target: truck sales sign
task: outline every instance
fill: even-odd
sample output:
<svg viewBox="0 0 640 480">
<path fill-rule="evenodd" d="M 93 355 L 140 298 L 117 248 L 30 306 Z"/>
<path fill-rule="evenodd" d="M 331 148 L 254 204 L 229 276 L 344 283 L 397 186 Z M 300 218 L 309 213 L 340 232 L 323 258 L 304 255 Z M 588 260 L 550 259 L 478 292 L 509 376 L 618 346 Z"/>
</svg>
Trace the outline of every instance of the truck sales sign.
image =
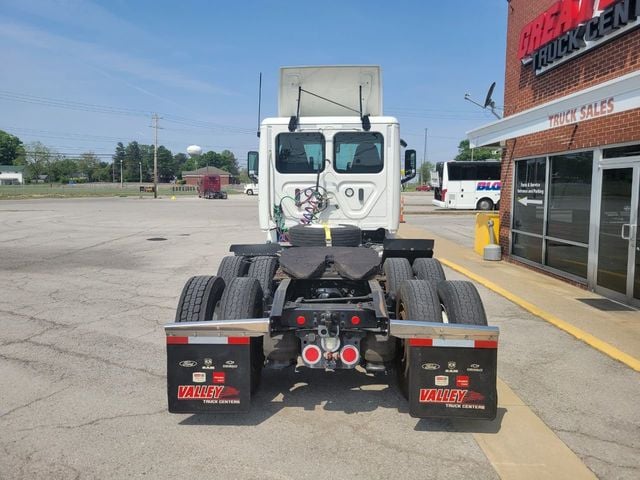
<svg viewBox="0 0 640 480">
<path fill-rule="evenodd" d="M 532 64 L 536 75 L 540 74 L 592 49 L 640 25 L 640 0 L 559 0 L 522 29 L 520 36 L 518 55 L 523 64 Z"/>
</svg>

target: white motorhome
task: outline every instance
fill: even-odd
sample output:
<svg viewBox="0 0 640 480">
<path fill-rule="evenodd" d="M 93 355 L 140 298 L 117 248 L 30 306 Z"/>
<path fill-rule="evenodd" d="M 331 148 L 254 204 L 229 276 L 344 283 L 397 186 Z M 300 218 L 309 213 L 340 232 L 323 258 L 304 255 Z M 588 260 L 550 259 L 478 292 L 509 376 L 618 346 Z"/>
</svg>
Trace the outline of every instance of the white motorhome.
<svg viewBox="0 0 640 480">
<path fill-rule="evenodd" d="M 347 224 L 359 227 L 364 233 L 377 231 L 384 238 L 392 237 L 397 231 L 399 223 L 401 181 L 406 181 L 415 176 L 415 150 L 405 151 L 405 179 L 401 177 L 401 141 L 398 120 L 383 115 L 380 68 L 376 66 L 337 66 L 281 68 L 280 80 L 279 116 L 262 121 L 260 129 L 259 167 L 249 165 L 250 173 L 257 175 L 259 169 L 259 214 L 260 226 L 273 242 L 280 241 L 288 228 L 298 224 L 307 224 L 337 226 Z"/>
</svg>

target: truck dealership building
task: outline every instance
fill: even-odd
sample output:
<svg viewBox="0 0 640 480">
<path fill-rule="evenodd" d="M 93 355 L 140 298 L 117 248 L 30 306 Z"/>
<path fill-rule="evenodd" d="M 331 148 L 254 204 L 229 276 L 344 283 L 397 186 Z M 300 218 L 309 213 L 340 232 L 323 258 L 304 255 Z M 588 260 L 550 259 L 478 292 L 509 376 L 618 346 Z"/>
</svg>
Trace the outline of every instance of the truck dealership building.
<svg viewBox="0 0 640 480">
<path fill-rule="evenodd" d="M 467 133 L 472 146 L 503 145 L 500 245 L 509 259 L 562 277 L 624 303 L 640 306 L 640 236 L 638 230 L 640 209 L 640 0 L 510 0 L 508 7 L 508 22 L 505 87 L 505 114 L 503 119 Z"/>
</svg>

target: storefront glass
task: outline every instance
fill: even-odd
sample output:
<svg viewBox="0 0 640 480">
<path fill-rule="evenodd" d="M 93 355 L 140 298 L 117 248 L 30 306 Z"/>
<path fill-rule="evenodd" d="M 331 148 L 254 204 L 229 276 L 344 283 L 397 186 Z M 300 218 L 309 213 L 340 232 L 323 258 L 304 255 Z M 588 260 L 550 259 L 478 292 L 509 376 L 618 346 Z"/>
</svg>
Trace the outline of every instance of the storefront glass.
<svg viewBox="0 0 640 480">
<path fill-rule="evenodd" d="M 512 254 L 530 261 L 548 266 L 576 277 L 587 279 L 587 275 L 593 152 L 576 153 L 516 161 L 514 190 Z"/>
</svg>

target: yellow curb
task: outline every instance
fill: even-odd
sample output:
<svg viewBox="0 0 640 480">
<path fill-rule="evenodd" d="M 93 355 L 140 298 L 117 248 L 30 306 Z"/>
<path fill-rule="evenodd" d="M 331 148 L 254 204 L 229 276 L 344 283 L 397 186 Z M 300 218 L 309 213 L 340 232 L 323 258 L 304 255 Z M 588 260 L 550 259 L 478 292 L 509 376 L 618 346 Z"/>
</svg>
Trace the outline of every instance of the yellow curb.
<svg viewBox="0 0 640 480">
<path fill-rule="evenodd" d="M 527 301 L 479 275 L 476 274 L 463 267 L 443 258 L 439 258 L 440 262 L 450 268 L 457 271 L 478 283 L 499 294 L 524 309 L 580 340 L 599 351 L 637 371 L 640 371 L 640 360 L 618 349 L 612 345 L 578 328 L 548 312 L 541 309 Z"/>
</svg>

